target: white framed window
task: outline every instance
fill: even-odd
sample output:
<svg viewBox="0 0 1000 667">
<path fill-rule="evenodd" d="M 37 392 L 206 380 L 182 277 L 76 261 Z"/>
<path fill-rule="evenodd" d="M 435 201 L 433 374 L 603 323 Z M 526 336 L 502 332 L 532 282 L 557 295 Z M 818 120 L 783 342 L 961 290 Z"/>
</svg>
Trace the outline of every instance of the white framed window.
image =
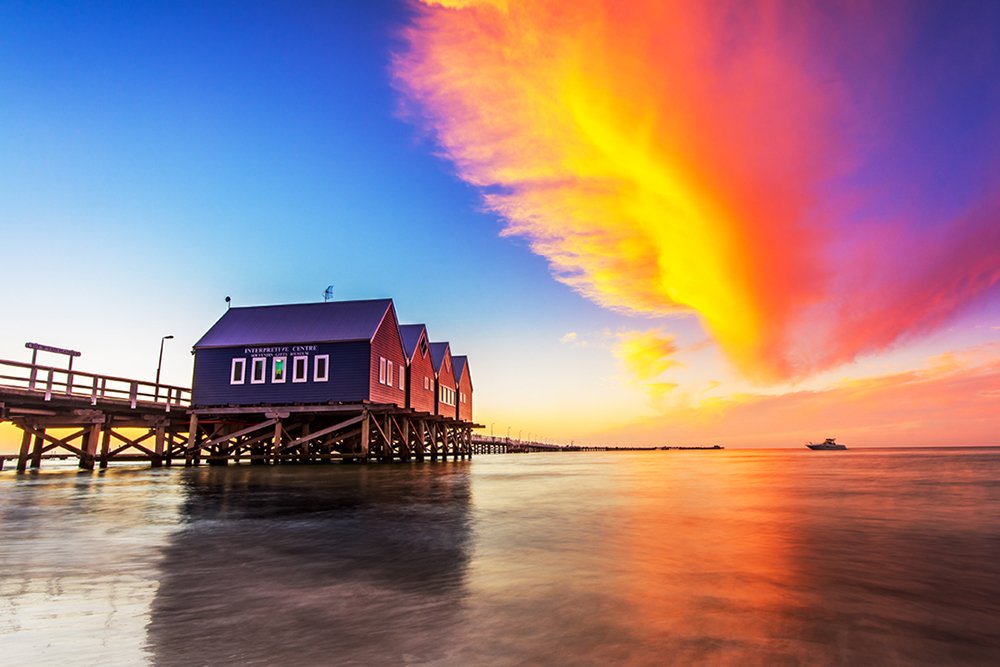
<svg viewBox="0 0 1000 667">
<path fill-rule="evenodd" d="M 379 357 L 379 383 L 385 384 L 386 380 L 386 362 L 387 360 L 383 357 Z"/>
<path fill-rule="evenodd" d="M 394 383 L 393 364 L 392 360 L 387 360 L 387 380 L 386 384 L 391 387 Z"/>
<path fill-rule="evenodd" d="M 251 376 L 250 380 L 251 384 L 262 384 L 266 382 L 266 371 L 267 357 L 254 357 L 251 362 Z"/>
<path fill-rule="evenodd" d="M 318 355 L 314 357 L 314 361 L 313 382 L 327 382 L 329 379 L 329 355 Z"/>
<path fill-rule="evenodd" d="M 429 378 L 428 376 L 424 376 L 423 380 L 424 389 L 429 391 L 430 387 Z"/>
<path fill-rule="evenodd" d="M 272 383 L 283 383 L 286 381 L 287 361 L 287 357 L 283 356 L 277 357 L 277 356 L 272 359 Z"/>
<path fill-rule="evenodd" d="M 446 386 L 442 385 L 440 388 L 439 397 L 440 401 L 445 405 L 454 406 L 455 404 L 455 391 Z"/>
<path fill-rule="evenodd" d="M 293 356 L 292 379 L 292 383 L 303 383 L 308 381 L 308 356 Z"/>
<path fill-rule="evenodd" d="M 428 351 L 428 347 L 426 339 L 422 337 L 420 341 L 420 350 L 422 358 L 426 358 Z"/>
<path fill-rule="evenodd" d="M 399 368 L 399 379 L 398 386 L 400 390 L 405 390 L 405 367 L 401 365 Z"/>
<path fill-rule="evenodd" d="M 231 365 L 231 373 L 230 380 L 233 385 L 245 383 L 246 363 L 246 358 L 233 358 Z"/>
</svg>

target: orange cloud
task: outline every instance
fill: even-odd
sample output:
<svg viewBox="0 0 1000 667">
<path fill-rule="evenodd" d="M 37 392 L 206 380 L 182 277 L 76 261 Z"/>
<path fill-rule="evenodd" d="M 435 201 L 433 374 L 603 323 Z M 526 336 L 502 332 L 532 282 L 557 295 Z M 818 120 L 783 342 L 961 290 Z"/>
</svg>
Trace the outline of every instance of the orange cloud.
<svg viewBox="0 0 1000 667">
<path fill-rule="evenodd" d="M 666 334 L 658 329 L 644 331 L 631 331 L 619 334 L 614 353 L 623 363 L 626 369 L 635 377 L 646 382 L 652 381 L 676 363 L 675 356 L 678 350 L 674 342 L 674 337 Z"/>
<path fill-rule="evenodd" d="M 528 237 L 534 251 L 547 258 L 556 277 L 605 307 L 643 314 L 695 313 L 740 369 L 759 379 L 773 380 L 803 375 L 887 346 L 906 334 L 929 330 L 1000 280 L 999 201 L 989 201 L 942 233 L 890 237 L 844 245 L 838 226 L 862 191 L 831 198 L 831 186 L 859 162 L 857 138 L 870 122 L 858 106 L 858 89 L 873 90 L 892 64 L 886 55 L 898 32 L 892 9 L 877 13 L 862 3 L 824 13 L 806 3 L 613 1 L 609 0 L 476 2 L 427 1 L 403 33 L 406 48 L 393 59 L 394 77 L 412 120 L 431 130 L 461 178 L 482 190 L 486 205 L 506 220 L 506 233 Z M 851 36 L 840 46 L 828 37 L 840 30 Z M 861 78 L 847 85 L 845 70 Z"/>
<path fill-rule="evenodd" d="M 826 390 L 793 392 L 776 396 L 753 394 L 735 395 L 708 401 L 696 406 L 677 407 L 663 411 L 658 417 L 614 431 L 614 440 L 654 444 L 666 440 L 676 443 L 718 442 L 732 446 L 775 447 L 798 446 L 810 439 L 834 436 L 851 446 L 897 446 L 1000 445 L 1000 345 L 991 345 L 945 359 L 934 359 L 925 369 L 845 381 Z M 592 439 L 599 442 L 604 436 L 597 434 Z"/>
</svg>

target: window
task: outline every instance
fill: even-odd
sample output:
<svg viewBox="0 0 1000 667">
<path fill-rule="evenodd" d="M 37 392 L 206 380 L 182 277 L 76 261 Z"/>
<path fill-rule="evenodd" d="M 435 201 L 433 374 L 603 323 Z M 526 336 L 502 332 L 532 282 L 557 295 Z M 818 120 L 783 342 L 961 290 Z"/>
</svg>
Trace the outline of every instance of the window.
<svg viewBox="0 0 1000 667">
<path fill-rule="evenodd" d="M 420 350 L 422 358 L 426 358 L 428 351 L 428 347 L 426 339 L 422 337 L 420 341 Z"/>
<path fill-rule="evenodd" d="M 460 392 L 459 395 L 459 399 L 462 404 L 466 403 L 466 396 L 464 392 Z"/>
<path fill-rule="evenodd" d="M 245 358 L 232 358 L 231 373 L 231 384 L 244 384 L 245 380 L 246 360 Z"/>
<path fill-rule="evenodd" d="M 386 384 L 392 387 L 393 383 L 393 363 L 390 359 L 387 362 L 387 380 Z"/>
<path fill-rule="evenodd" d="M 454 406 L 455 404 L 455 391 L 447 387 L 442 385 L 440 388 L 439 397 L 442 403 L 447 405 Z"/>
<path fill-rule="evenodd" d="M 266 382 L 266 367 L 267 357 L 256 357 L 252 359 L 251 366 L 251 384 L 262 384 Z"/>
<path fill-rule="evenodd" d="M 329 378 L 329 355 L 319 355 L 314 358 L 314 367 L 313 378 L 314 382 L 326 382 Z"/>
<path fill-rule="evenodd" d="M 272 364 L 272 383 L 284 383 L 286 380 L 286 366 L 287 358 L 283 356 L 279 357 L 274 357 Z"/>
<path fill-rule="evenodd" d="M 386 381 L 386 362 L 387 360 L 383 357 L 379 357 L 379 382 L 384 385 Z"/>
<path fill-rule="evenodd" d="M 424 380 L 423 384 L 425 390 L 429 390 L 430 388 L 429 376 L 424 376 Z"/>
<path fill-rule="evenodd" d="M 405 390 L 405 367 L 401 365 L 399 369 L 399 381 L 398 385 L 400 390 Z"/>
<path fill-rule="evenodd" d="M 293 359 L 293 372 L 292 383 L 302 383 L 307 382 L 308 356 L 295 356 Z"/>
</svg>

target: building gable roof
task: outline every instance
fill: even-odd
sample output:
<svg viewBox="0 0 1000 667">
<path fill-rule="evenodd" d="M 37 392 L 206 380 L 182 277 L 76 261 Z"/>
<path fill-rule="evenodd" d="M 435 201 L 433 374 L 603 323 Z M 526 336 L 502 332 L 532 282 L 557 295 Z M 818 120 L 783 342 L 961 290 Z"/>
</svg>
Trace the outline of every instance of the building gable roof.
<svg viewBox="0 0 1000 667">
<path fill-rule="evenodd" d="M 392 299 L 368 300 L 244 307 L 231 308 L 209 329 L 195 345 L 195 349 L 216 347 L 358 341 L 372 339 L 392 305 Z"/>
<path fill-rule="evenodd" d="M 463 374 L 469 374 L 469 384 L 471 388 L 472 386 L 471 374 L 468 368 L 468 357 L 465 355 L 452 355 L 452 365 L 454 370 L 454 374 L 456 379 L 456 383 L 460 382 Z"/>
<path fill-rule="evenodd" d="M 439 375 L 445 358 L 450 355 L 449 344 L 448 342 L 433 342 L 430 345 L 432 363 L 435 375 Z"/>
<path fill-rule="evenodd" d="M 426 331 L 426 324 L 410 324 L 408 325 L 400 325 L 400 330 L 405 354 L 408 360 L 412 360 L 415 356 L 417 352 L 417 347 L 422 334 Z"/>
</svg>

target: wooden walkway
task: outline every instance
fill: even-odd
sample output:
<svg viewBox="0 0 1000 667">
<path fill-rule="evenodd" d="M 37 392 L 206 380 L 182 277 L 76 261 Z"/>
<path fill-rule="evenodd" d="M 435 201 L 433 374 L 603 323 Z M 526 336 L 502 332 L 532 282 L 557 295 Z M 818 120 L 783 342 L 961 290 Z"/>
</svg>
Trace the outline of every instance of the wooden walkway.
<svg viewBox="0 0 1000 667">
<path fill-rule="evenodd" d="M 0 470 L 7 460 L 16 460 L 18 472 L 40 467 L 45 459 L 75 457 L 82 469 L 104 468 L 117 461 L 147 461 L 154 467 L 182 463 L 189 466 L 205 463 L 212 465 L 246 462 L 256 464 L 417 461 L 471 458 L 474 424 L 383 404 L 363 403 L 347 404 L 192 408 L 187 388 L 6 360 L 0 360 L 0 421 L 8 421 L 23 431 L 18 455 L 0 457 Z"/>
</svg>

